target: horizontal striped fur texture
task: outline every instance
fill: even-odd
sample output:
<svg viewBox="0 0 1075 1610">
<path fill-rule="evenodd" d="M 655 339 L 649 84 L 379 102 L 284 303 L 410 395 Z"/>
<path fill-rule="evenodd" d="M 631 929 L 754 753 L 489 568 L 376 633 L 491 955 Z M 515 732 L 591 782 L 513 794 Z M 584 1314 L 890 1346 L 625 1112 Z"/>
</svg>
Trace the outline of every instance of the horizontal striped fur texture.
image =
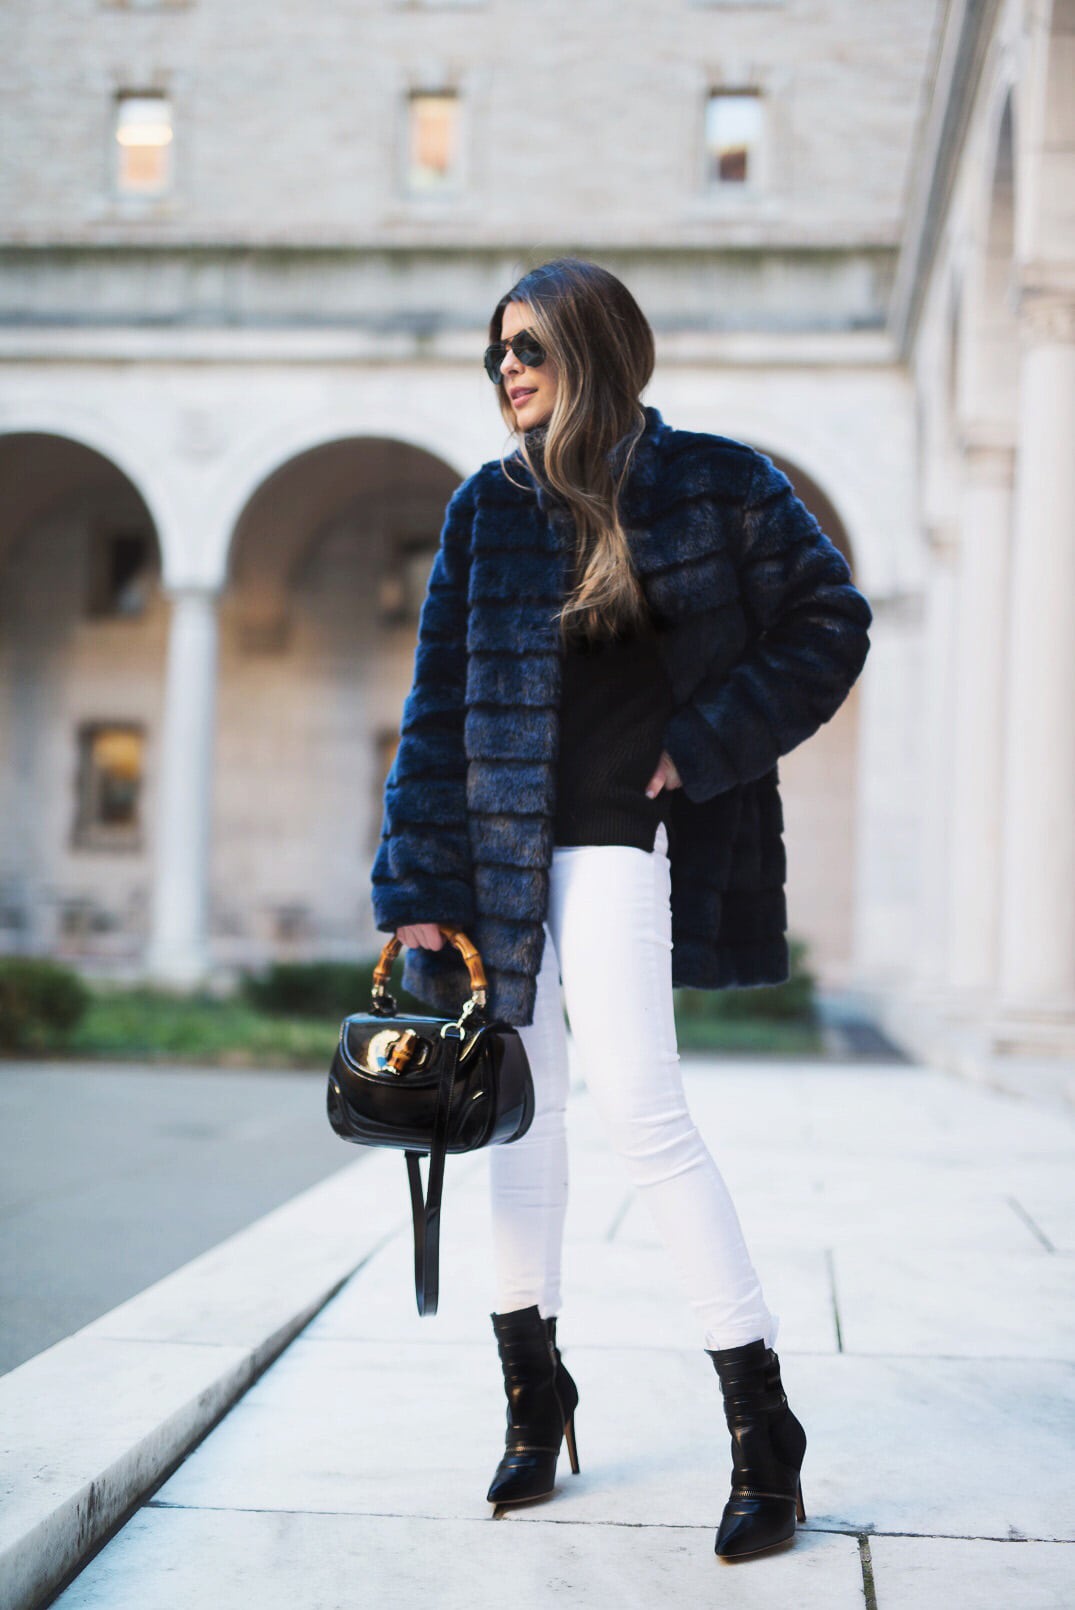
<svg viewBox="0 0 1075 1610">
<path fill-rule="evenodd" d="M 658 627 L 676 702 L 663 737 L 684 784 L 671 793 L 673 981 L 677 987 L 716 989 L 774 984 L 788 978 L 786 866 L 777 762 L 833 716 L 858 677 L 869 649 L 870 606 L 851 581 L 846 561 L 767 455 L 731 438 L 670 428 L 649 405 L 620 507 L 634 565 Z M 386 783 L 381 840 L 372 871 L 372 905 L 379 930 L 428 921 L 459 924 L 478 946 L 489 978 L 491 1014 L 518 1027 L 531 1023 L 544 942 L 552 851 L 561 663 L 556 622 L 574 536 L 570 515 L 531 478 L 518 452 L 506 460 L 521 488 L 508 482 L 498 459 L 483 464 L 450 498 L 420 618 L 413 684 L 403 710 L 400 743 Z M 469 994 L 467 970 L 453 945 L 438 951 L 410 947 L 404 951 L 403 984 L 438 1014 L 455 1014 Z M 626 437 L 609 454 L 614 467 L 629 443 Z"/>
</svg>

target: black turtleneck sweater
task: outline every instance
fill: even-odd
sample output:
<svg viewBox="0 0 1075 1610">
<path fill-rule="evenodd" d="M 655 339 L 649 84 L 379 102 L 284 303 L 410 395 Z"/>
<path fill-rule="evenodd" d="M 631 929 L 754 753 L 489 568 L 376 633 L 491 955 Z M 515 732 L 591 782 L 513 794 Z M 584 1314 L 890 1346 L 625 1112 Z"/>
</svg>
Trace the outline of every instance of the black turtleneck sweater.
<svg viewBox="0 0 1075 1610">
<path fill-rule="evenodd" d="M 658 651 L 657 632 L 652 627 L 592 644 L 570 640 L 562 654 L 562 689 L 554 841 L 559 846 L 617 844 L 652 851 L 658 824 L 664 820 L 671 849 L 673 832 L 669 816 L 669 792 L 664 788 L 651 800 L 644 791 L 660 760 L 662 732 L 673 707 L 672 689 Z"/>
<path fill-rule="evenodd" d="M 660 760 L 662 731 L 674 705 L 673 692 L 658 649 L 658 630 L 650 617 L 641 628 L 592 641 L 573 631 L 561 644 L 562 687 L 560 709 L 554 842 L 558 846 L 617 844 L 652 851 L 659 822 L 665 822 L 670 850 L 673 842 L 668 791 L 664 788 L 651 800 L 645 790 Z M 542 471 L 546 426 L 539 425 L 524 433 L 527 447 L 539 475 Z M 573 589 L 577 578 L 573 559 L 568 559 L 565 596 Z"/>
</svg>

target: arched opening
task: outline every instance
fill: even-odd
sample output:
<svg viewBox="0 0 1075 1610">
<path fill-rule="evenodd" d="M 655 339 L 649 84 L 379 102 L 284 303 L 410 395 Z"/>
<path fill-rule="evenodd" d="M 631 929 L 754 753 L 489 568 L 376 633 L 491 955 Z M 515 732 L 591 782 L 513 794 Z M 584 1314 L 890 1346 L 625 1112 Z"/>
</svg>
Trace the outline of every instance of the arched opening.
<svg viewBox="0 0 1075 1610">
<path fill-rule="evenodd" d="M 159 589 L 161 564 L 158 535 L 145 499 L 125 473 L 96 449 L 44 431 L 0 435 L 0 790 L 0 951 L 77 960 L 89 971 L 126 973 L 139 967 L 147 935 L 151 872 L 148 851 L 152 813 L 153 740 L 158 720 L 168 611 Z"/>
<path fill-rule="evenodd" d="M 849 982 L 852 968 L 855 843 L 859 741 L 860 683 L 856 683 L 838 713 L 807 742 L 783 757 L 779 763 L 787 869 L 788 938 L 806 940 L 808 963 L 824 986 L 838 989 Z M 855 572 L 848 534 L 830 498 L 808 474 L 773 451 L 768 454 L 790 479 L 795 491 Z"/>
<path fill-rule="evenodd" d="M 369 874 L 380 833 L 384 778 L 394 754 L 402 705 L 410 684 L 418 615 L 448 501 L 460 477 L 434 455 L 395 440 L 358 438 L 326 442 L 285 461 L 264 480 L 244 507 L 232 535 L 220 621 L 210 926 L 214 958 L 227 969 L 278 958 L 353 957 L 357 944 L 378 944 L 370 911 Z"/>
</svg>

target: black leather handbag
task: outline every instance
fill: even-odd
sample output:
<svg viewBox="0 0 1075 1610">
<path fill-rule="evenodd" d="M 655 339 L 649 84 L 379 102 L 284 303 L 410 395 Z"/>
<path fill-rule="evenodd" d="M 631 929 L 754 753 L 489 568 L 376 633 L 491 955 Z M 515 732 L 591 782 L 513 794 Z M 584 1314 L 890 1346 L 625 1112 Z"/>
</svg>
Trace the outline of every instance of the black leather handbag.
<svg viewBox="0 0 1075 1610">
<path fill-rule="evenodd" d="M 340 1137 L 359 1144 L 399 1148 L 405 1152 L 413 1218 L 415 1290 L 419 1315 L 435 1315 L 438 1302 L 440 1217 L 445 1155 L 513 1141 L 525 1134 L 534 1116 L 534 1089 L 528 1058 L 516 1027 L 486 1014 L 487 980 L 479 952 L 462 929 L 438 923 L 441 933 L 459 950 L 468 968 L 471 992 L 457 1019 L 399 1015 L 395 1000 L 386 988 L 401 942 L 396 935 L 388 939 L 374 968 L 370 1012 L 344 1018 L 328 1079 L 327 1107 L 330 1124 Z M 430 1157 L 424 1200 L 419 1158 Z"/>
</svg>

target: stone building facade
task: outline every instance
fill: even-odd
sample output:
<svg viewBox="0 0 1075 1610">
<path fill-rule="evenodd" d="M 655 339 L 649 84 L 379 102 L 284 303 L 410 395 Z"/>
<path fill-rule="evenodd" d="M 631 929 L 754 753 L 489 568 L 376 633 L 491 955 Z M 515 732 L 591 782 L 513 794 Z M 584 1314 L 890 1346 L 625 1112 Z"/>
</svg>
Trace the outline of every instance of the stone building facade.
<svg viewBox="0 0 1075 1610">
<path fill-rule="evenodd" d="M 1071 740 L 1057 737 L 1073 669 L 1058 618 L 1039 631 L 1029 599 L 1039 548 L 1049 551 L 1050 606 L 1062 609 L 1067 483 L 1021 411 L 1037 408 L 1051 449 L 1070 419 L 1070 249 L 1061 78 L 1071 45 L 1065 7 L 847 0 L 603 0 L 529 8 L 523 30 L 502 0 L 366 0 L 309 7 L 202 0 L 40 0 L 7 8 L 0 23 L 4 163 L 0 174 L 0 949 L 69 957 L 89 973 L 228 988 L 237 970 L 276 957 L 367 956 L 375 945 L 367 880 L 380 826 L 380 795 L 412 666 L 417 607 L 448 495 L 480 462 L 511 448 L 479 361 L 492 306 L 524 268 L 566 250 L 595 258 L 627 280 L 656 331 L 659 363 L 646 396 L 671 424 L 746 439 L 774 457 L 847 557 L 875 612 L 869 669 L 833 722 L 783 762 L 790 923 L 827 985 L 857 992 L 896 1031 L 940 1042 L 952 1017 L 983 1030 L 1004 1001 L 1034 1036 L 1059 1042 L 1072 1026 Z M 1029 760 L 1053 767 L 1046 796 L 1017 781 Z M 1010 303 L 1028 271 L 1035 294 Z"/>
<path fill-rule="evenodd" d="M 916 762 L 921 781 L 915 885 L 915 952 L 902 978 L 876 996 L 892 1028 L 907 1024 L 916 1042 L 956 1066 L 1002 1077 L 1005 1058 L 1075 1057 L 1075 636 L 1066 613 L 1075 592 L 1075 44 L 1075 4 L 999 2 L 946 9 L 928 110 L 918 140 L 889 323 L 914 392 L 916 528 L 925 558 Z"/>
</svg>

